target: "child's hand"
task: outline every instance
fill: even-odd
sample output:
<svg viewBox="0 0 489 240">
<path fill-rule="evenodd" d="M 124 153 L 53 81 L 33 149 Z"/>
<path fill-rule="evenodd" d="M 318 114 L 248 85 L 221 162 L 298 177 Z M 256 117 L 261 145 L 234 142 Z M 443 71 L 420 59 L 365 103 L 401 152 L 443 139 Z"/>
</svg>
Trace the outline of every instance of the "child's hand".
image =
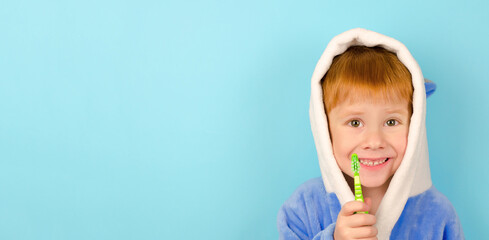
<svg viewBox="0 0 489 240">
<path fill-rule="evenodd" d="M 376 222 L 376 217 L 371 214 L 366 214 L 362 213 L 354 214 L 354 212 L 368 211 L 370 207 L 369 206 L 371 202 L 371 198 L 365 198 L 366 204 L 359 201 L 352 201 L 345 204 L 338 215 L 334 235 L 334 240 L 355 239 L 377 239 L 377 228 L 373 226 Z"/>
</svg>

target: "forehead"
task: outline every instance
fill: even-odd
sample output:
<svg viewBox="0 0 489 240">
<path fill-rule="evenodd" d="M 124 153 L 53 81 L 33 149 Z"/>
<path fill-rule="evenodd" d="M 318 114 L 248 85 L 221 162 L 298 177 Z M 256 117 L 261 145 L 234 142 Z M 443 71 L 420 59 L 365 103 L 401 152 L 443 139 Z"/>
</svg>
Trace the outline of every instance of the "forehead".
<svg viewBox="0 0 489 240">
<path fill-rule="evenodd" d="M 354 98 L 349 98 L 344 101 L 340 102 L 336 107 L 332 109 L 332 113 L 334 111 L 340 114 L 359 114 L 367 112 L 373 112 L 390 113 L 409 114 L 409 102 L 404 99 L 396 99 L 388 100 L 380 98 L 370 98 L 372 99 L 364 98 L 360 99 Z"/>
<path fill-rule="evenodd" d="M 408 103 L 408 99 L 402 95 L 400 91 L 396 91 L 399 89 L 385 87 L 385 88 L 372 89 L 364 88 L 351 88 L 346 91 L 342 94 L 338 94 L 338 102 L 339 104 L 343 103 L 347 103 L 352 104 L 365 102 L 378 104 L 399 103 L 403 104 Z"/>
<path fill-rule="evenodd" d="M 338 104 L 353 105 L 357 105 L 365 103 L 382 106 L 383 105 L 405 105 L 409 103 L 408 99 L 404 98 L 392 93 L 378 92 L 373 93 L 371 92 L 368 93 L 355 91 L 351 91 L 347 96 L 345 96 L 341 99 L 339 99 Z"/>
</svg>

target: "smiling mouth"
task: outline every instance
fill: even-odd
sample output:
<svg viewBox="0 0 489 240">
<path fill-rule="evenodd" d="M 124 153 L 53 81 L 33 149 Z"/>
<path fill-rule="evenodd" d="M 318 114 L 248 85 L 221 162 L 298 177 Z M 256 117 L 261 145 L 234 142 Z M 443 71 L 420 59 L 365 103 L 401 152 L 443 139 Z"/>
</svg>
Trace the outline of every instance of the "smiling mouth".
<svg viewBox="0 0 489 240">
<path fill-rule="evenodd" d="M 359 159 L 359 161 L 362 165 L 369 166 L 376 166 L 381 165 L 390 160 L 390 158 L 386 158 L 384 159 Z"/>
</svg>

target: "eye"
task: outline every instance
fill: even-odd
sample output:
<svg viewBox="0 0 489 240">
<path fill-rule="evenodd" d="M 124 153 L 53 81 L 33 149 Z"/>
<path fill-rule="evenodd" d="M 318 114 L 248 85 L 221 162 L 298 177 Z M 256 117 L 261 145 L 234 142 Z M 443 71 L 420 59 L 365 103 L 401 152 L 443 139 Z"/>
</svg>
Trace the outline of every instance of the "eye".
<svg viewBox="0 0 489 240">
<path fill-rule="evenodd" d="M 398 121 L 394 119 L 389 119 L 391 120 L 387 120 L 386 123 L 387 126 L 395 126 L 399 124 L 399 123 Z"/>
<path fill-rule="evenodd" d="M 358 127 L 362 126 L 361 122 L 358 120 L 351 120 L 349 123 L 350 126 L 354 127 Z"/>
</svg>

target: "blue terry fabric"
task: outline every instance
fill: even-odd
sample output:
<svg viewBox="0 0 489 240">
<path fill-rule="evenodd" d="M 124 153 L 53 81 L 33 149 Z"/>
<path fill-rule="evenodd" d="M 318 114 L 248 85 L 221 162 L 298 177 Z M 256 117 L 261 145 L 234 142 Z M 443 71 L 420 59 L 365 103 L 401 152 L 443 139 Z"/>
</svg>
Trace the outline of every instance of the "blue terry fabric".
<svg viewBox="0 0 489 240">
<path fill-rule="evenodd" d="M 280 239 L 288 240 L 309 239 L 320 240 L 333 239 L 334 227 L 338 214 L 341 209 L 341 206 L 335 193 L 326 193 L 324 186 L 322 182 L 321 178 L 314 178 L 302 184 L 283 205 L 279 211 L 278 216 L 278 226 Z"/>
<path fill-rule="evenodd" d="M 408 199 L 402 214 L 391 232 L 391 239 L 464 239 L 463 233 L 459 219 L 454 208 L 448 199 L 433 186 L 429 190 Z"/>
<path fill-rule="evenodd" d="M 326 192 L 321 178 L 319 177 L 310 180 L 301 185 L 283 205 L 279 211 L 277 222 L 280 239 L 285 240 L 311 239 L 316 240 L 332 240 L 337 216 L 341 208 L 339 201 L 335 194 Z M 401 215 L 391 233 L 390 239 L 464 239 L 463 233 L 459 219 L 452 205 L 446 197 L 433 186 L 430 189 L 421 194 L 409 198 Z"/>
</svg>

